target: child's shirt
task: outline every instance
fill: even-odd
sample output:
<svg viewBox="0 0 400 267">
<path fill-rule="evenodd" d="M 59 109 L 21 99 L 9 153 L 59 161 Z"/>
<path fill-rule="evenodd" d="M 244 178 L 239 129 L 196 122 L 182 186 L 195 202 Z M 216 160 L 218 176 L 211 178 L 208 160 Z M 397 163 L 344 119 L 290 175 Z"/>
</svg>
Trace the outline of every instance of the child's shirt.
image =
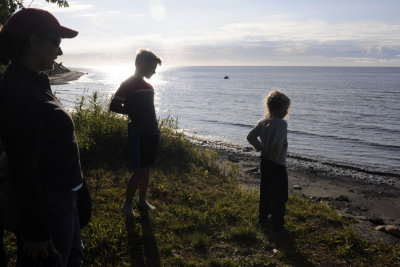
<svg viewBox="0 0 400 267">
<path fill-rule="evenodd" d="M 262 152 L 261 156 L 275 163 L 280 165 L 285 166 L 286 162 L 287 150 L 288 145 L 287 138 L 287 123 L 284 119 L 276 118 L 275 119 L 269 120 L 265 119 L 260 121 L 257 126 L 252 129 L 248 134 L 247 139 L 251 145 L 253 145 L 257 150 L 261 150 Z"/>
<path fill-rule="evenodd" d="M 154 104 L 154 90 L 151 85 L 142 79 L 132 76 L 123 82 L 115 94 L 110 105 L 110 109 L 119 113 L 128 114 L 131 121 L 138 130 L 144 133 L 153 134 L 157 134 L 159 133 Z"/>
</svg>

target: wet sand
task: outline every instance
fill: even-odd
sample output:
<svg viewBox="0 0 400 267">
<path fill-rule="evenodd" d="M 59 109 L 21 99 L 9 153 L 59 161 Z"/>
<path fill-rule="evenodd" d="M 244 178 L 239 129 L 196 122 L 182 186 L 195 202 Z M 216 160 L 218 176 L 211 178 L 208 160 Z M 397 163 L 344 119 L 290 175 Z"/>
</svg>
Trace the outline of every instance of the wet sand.
<svg viewBox="0 0 400 267">
<path fill-rule="evenodd" d="M 312 201 L 325 202 L 335 207 L 340 215 L 355 219 L 354 227 L 362 237 L 372 241 L 377 241 L 381 239 L 386 243 L 393 244 L 400 244 L 400 238 L 374 229 L 381 224 L 400 226 L 400 178 L 392 175 L 365 173 L 351 168 L 339 167 L 319 162 L 301 159 L 288 156 L 287 164 L 289 179 L 289 192 L 306 196 Z M 218 160 L 222 167 L 226 161 L 238 164 L 239 168 L 239 180 L 245 190 L 259 190 L 260 177 L 258 166 L 259 159 L 256 153 L 249 149 L 225 144 L 194 139 L 193 142 L 202 148 L 210 148 L 218 152 Z"/>
</svg>

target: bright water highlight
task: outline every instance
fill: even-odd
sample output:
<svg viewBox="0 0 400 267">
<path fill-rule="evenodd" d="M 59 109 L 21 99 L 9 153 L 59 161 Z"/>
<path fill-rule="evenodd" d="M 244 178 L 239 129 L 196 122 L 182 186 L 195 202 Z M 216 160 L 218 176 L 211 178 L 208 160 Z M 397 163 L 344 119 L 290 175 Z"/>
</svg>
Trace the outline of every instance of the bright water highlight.
<svg viewBox="0 0 400 267">
<path fill-rule="evenodd" d="M 149 82 L 155 87 L 155 103 L 158 116 L 165 117 L 170 115 L 178 119 L 180 128 L 204 138 L 226 142 L 247 147 L 246 135 L 264 114 L 263 98 L 274 88 L 284 91 L 292 99 L 292 107 L 289 121 L 288 148 L 290 154 L 308 158 L 385 172 L 400 174 L 400 68 L 317 67 L 161 67 Z M 87 74 L 79 80 L 67 85 L 52 86 L 53 90 L 66 106 L 73 107 L 82 95 L 90 96 L 95 90 L 108 97 L 116 91 L 122 81 L 134 72 L 132 65 L 123 67 L 91 68 L 74 68 Z M 227 75 L 230 79 L 222 79 Z"/>
</svg>

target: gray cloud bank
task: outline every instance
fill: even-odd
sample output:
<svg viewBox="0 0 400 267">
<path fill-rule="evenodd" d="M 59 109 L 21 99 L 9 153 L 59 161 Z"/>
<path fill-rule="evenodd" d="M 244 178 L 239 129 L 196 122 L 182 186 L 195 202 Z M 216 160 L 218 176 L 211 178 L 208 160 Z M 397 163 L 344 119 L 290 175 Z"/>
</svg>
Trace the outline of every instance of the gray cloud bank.
<svg viewBox="0 0 400 267">
<path fill-rule="evenodd" d="M 76 50 L 68 56 L 68 60 L 89 64 L 91 60 L 95 65 L 103 62 L 128 63 L 133 62 L 136 50 L 143 47 L 152 49 L 162 56 L 167 65 L 300 65 L 375 66 L 400 66 L 400 25 L 394 24 L 386 24 L 376 21 L 358 21 L 345 24 L 329 24 L 320 20 L 295 21 L 283 16 L 267 16 L 256 22 L 230 24 L 213 30 L 192 32 L 180 32 L 165 34 L 155 33 L 139 36 L 131 36 L 121 33 L 119 37 L 110 34 L 110 38 L 103 38 L 103 40 L 113 40 L 113 43 L 105 41 L 86 51 Z"/>
</svg>

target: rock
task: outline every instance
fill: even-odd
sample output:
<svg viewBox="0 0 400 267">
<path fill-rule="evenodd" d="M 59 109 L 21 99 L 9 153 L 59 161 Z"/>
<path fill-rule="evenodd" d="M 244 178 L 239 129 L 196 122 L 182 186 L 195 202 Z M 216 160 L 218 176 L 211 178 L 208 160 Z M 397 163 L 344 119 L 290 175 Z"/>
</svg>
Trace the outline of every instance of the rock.
<svg viewBox="0 0 400 267">
<path fill-rule="evenodd" d="M 386 190 L 388 191 L 381 192 L 381 196 L 388 197 L 394 197 L 398 196 L 398 193 L 396 191 L 392 190 Z"/>
<path fill-rule="evenodd" d="M 340 209 L 348 208 L 350 207 L 349 202 L 346 202 L 340 201 L 335 203 L 337 208 Z"/>
<path fill-rule="evenodd" d="M 370 222 L 376 225 L 383 225 L 385 224 L 382 218 L 376 217 L 374 216 L 369 218 L 369 222 Z"/>
<path fill-rule="evenodd" d="M 382 226 L 377 226 L 375 229 L 378 231 L 382 231 L 389 234 L 400 238 L 400 226 L 394 225 L 380 225 Z"/>
<path fill-rule="evenodd" d="M 351 219 L 355 219 L 353 218 L 355 217 L 350 214 L 343 214 L 342 217 L 348 219 L 353 220 Z"/>
<path fill-rule="evenodd" d="M 392 235 L 396 236 L 400 238 L 400 226 L 394 225 L 387 225 L 385 228 L 387 232 L 388 233 Z"/>
<path fill-rule="evenodd" d="M 343 211 L 346 213 L 351 214 L 352 214 L 352 213 L 351 209 L 347 208 L 346 207 Z"/>
<path fill-rule="evenodd" d="M 51 70 L 46 71 L 45 73 L 50 76 L 52 75 L 56 75 L 57 74 L 70 72 L 70 70 L 64 66 L 63 65 L 61 61 L 60 63 L 54 62 L 53 69 Z"/>
<path fill-rule="evenodd" d="M 349 202 L 349 198 L 348 197 L 344 195 L 341 195 L 334 200 L 339 201 L 344 201 Z"/>
<path fill-rule="evenodd" d="M 367 218 L 364 216 L 355 216 L 355 218 L 356 218 L 363 221 L 367 221 Z"/>
<path fill-rule="evenodd" d="M 172 250 L 171 253 L 173 257 L 179 258 L 181 256 L 179 255 L 177 250 Z"/>
<path fill-rule="evenodd" d="M 258 171 L 258 167 L 253 167 L 251 168 L 245 169 L 244 172 L 247 173 L 257 173 Z"/>
<path fill-rule="evenodd" d="M 228 156 L 228 160 L 232 162 L 237 163 L 239 162 L 239 160 L 236 155 L 232 154 L 229 154 Z"/>
<path fill-rule="evenodd" d="M 293 189 L 298 190 L 302 190 L 302 186 L 295 184 L 297 185 L 293 185 Z"/>
</svg>

